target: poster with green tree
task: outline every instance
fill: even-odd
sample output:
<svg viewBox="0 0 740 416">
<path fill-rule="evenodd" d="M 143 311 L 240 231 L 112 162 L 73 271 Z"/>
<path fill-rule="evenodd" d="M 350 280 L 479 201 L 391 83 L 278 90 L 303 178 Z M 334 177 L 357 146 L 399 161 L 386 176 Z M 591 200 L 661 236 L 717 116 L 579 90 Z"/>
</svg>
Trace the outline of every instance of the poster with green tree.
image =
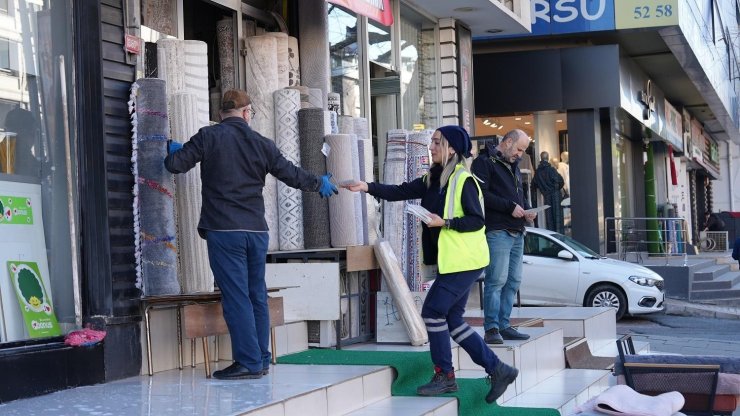
<svg viewBox="0 0 740 416">
<path fill-rule="evenodd" d="M 31 338 L 47 337 L 60 335 L 60 329 L 49 297 L 43 283 L 37 263 L 20 261 L 7 261 L 9 275 L 12 281 L 26 326 Z"/>
</svg>

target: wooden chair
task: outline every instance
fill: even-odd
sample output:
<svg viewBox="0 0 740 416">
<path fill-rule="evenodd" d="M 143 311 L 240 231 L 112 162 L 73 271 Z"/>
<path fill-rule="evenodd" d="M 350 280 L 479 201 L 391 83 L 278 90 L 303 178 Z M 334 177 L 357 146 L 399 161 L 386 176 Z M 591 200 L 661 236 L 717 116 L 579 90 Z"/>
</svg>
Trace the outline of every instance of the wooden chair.
<svg viewBox="0 0 740 416">
<path fill-rule="evenodd" d="M 207 338 L 211 336 L 225 335 L 229 333 L 228 328 L 224 319 L 222 305 L 219 301 L 212 303 L 188 304 L 182 306 L 182 332 L 184 337 L 190 339 L 201 338 L 203 347 L 206 377 L 211 379 L 210 357 Z M 271 342 L 272 363 L 276 363 L 276 340 L 275 327 L 280 326 L 284 324 L 283 302 L 283 297 L 268 297 L 268 305 L 270 316 Z"/>
</svg>

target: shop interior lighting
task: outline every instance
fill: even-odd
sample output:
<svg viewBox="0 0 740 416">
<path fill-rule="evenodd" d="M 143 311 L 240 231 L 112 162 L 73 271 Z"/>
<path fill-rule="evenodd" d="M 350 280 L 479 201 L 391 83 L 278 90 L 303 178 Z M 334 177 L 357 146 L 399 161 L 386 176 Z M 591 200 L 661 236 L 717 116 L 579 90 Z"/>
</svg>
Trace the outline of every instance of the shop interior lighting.
<svg viewBox="0 0 740 416">
<path fill-rule="evenodd" d="M 520 121 L 523 119 L 520 117 L 515 117 L 515 121 Z"/>
<path fill-rule="evenodd" d="M 561 123 L 564 121 L 561 119 L 557 119 L 556 121 L 557 123 Z"/>
<path fill-rule="evenodd" d="M 532 123 L 528 121 L 525 121 L 524 123 L 525 125 L 529 125 Z"/>
<path fill-rule="evenodd" d="M 485 119 L 483 122 L 483 124 L 487 126 L 491 124 L 489 123 L 491 123 L 489 119 Z"/>
</svg>

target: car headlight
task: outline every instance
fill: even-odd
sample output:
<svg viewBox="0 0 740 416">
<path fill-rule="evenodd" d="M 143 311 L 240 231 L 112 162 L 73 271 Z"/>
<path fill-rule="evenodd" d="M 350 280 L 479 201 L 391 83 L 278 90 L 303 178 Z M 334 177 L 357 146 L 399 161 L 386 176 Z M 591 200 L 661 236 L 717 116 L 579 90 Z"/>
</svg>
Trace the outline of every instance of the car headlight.
<svg viewBox="0 0 740 416">
<path fill-rule="evenodd" d="M 662 279 L 658 279 L 650 277 L 638 276 L 629 276 L 629 280 L 639 285 L 649 287 L 660 286 L 662 283 Z"/>
</svg>

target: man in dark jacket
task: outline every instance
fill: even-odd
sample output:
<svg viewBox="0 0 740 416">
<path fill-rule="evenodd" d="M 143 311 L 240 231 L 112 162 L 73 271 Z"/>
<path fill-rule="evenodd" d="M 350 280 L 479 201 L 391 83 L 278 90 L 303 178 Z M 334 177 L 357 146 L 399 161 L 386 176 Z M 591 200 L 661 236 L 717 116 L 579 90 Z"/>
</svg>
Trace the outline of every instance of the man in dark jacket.
<svg viewBox="0 0 740 416">
<path fill-rule="evenodd" d="M 529 207 L 524 197 L 521 176 L 518 165 L 519 161 L 529 145 L 530 140 L 524 131 L 516 129 L 506 133 L 498 145 L 488 144 L 472 164 L 472 172 L 482 182 L 481 187 L 484 198 L 486 233 L 490 256 L 490 263 L 485 272 L 484 301 L 484 315 L 485 341 L 490 344 L 501 344 L 504 339 L 513 340 L 529 339 L 529 335 L 524 334 L 511 327 L 509 320 L 515 296 L 521 282 L 521 273 L 526 221 L 531 221 L 536 217 L 536 213 L 524 213 Z"/>
<path fill-rule="evenodd" d="M 207 242 L 209 262 L 222 296 L 223 314 L 230 332 L 234 362 L 231 366 L 213 373 L 214 378 L 225 379 L 259 378 L 268 373 L 271 356 L 269 345 L 269 316 L 265 278 L 265 267 L 268 242 L 268 227 L 264 217 L 264 203 L 262 192 L 268 172 L 290 186 L 308 192 L 318 192 L 325 198 L 337 193 L 337 189 L 329 180 L 330 174 L 319 177 L 295 166 L 282 155 L 273 142 L 251 129 L 248 123 L 253 115 L 250 97 L 243 90 L 229 90 L 223 95 L 220 125 L 201 128 L 185 145 L 173 142 L 168 143 L 168 155 L 165 160 L 165 168 L 172 173 L 185 173 L 201 162 L 202 198 L 203 202 L 198 227 L 199 233 Z"/>
<path fill-rule="evenodd" d="M 543 151 L 540 155 L 541 160 L 537 168 L 533 183 L 543 195 L 544 204 L 551 206 L 546 210 L 547 228 L 561 233 L 563 232 L 563 217 L 560 203 L 561 199 L 561 190 L 564 186 L 564 180 L 558 172 L 549 162 L 549 152 Z"/>
</svg>

